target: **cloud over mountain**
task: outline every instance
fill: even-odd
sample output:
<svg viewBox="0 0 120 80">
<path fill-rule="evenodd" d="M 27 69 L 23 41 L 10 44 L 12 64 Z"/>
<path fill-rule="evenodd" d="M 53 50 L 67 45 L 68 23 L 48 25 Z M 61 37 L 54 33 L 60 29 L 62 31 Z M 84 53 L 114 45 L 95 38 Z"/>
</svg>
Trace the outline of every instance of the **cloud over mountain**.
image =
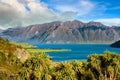
<svg viewBox="0 0 120 80">
<path fill-rule="evenodd" d="M 16 26 L 27 25 L 31 23 L 32 24 L 34 24 L 38 22 L 39 24 L 42 21 L 44 21 L 48 19 L 53 19 L 51 18 L 55 17 L 55 15 L 53 11 L 48 9 L 46 5 L 43 3 L 37 2 L 39 1 L 31 0 L 27 0 L 26 2 L 22 1 L 22 2 L 15 0 L 8 0 L 10 1 L 1 0 L 0 3 L 0 25 L 3 26 L 9 27 L 12 26 Z"/>
<path fill-rule="evenodd" d="M 116 26 L 114 25 L 119 26 L 120 24 L 120 18 L 107 18 L 103 19 L 99 19 L 95 21 L 101 22 L 107 25 L 109 25 Z"/>
<path fill-rule="evenodd" d="M 0 0 L 0 28 L 4 28 L 16 26 L 24 26 L 32 24 L 36 24 L 41 23 L 54 21 L 58 20 L 62 21 L 72 19 L 74 19 L 72 18 L 78 15 L 81 15 L 85 14 L 89 11 L 90 11 L 93 5 L 88 0 L 84 1 L 85 0 L 79 0 L 79 2 L 76 7 L 74 2 L 73 6 L 70 7 L 70 3 L 69 5 L 61 5 L 63 4 L 56 6 L 57 11 L 58 10 L 62 12 L 59 12 L 59 13 L 48 7 L 48 4 L 44 2 L 37 0 L 10 0 L 8 1 L 4 0 Z M 78 5 L 79 3 L 79 7 Z"/>
<path fill-rule="evenodd" d="M 118 14 L 120 10 L 119 9 L 119 4 L 115 5 L 115 6 L 112 4 L 116 3 L 111 1 L 107 4 L 105 1 L 99 1 L 99 2 L 96 0 L 92 1 L 94 0 L 65 0 L 67 1 L 61 0 L 0 0 L 0 28 L 4 28 L 20 26 L 26 26 L 32 24 L 37 24 L 49 22 L 56 21 L 64 21 L 77 19 L 86 21 L 97 20 L 101 20 L 99 21 L 103 22 L 105 21 L 106 23 L 109 22 L 113 20 L 117 20 L 111 23 L 111 25 L 117 25 L 119 24 L 119 20 L 118 19 L 120 19 Z M 111 18 L 111 20 L 109 21 L 108 18 Z M 103 21 L 103 19 L 106 19 L 106 22 L 105 20 Z M 118 18 L 116 19 L 118 20 L 114 19 L 114 18 Z M 106 17 L 107 15 L 107 19 Z M 102 21 L 101 19 L 102 17 Z"/>
</svg>

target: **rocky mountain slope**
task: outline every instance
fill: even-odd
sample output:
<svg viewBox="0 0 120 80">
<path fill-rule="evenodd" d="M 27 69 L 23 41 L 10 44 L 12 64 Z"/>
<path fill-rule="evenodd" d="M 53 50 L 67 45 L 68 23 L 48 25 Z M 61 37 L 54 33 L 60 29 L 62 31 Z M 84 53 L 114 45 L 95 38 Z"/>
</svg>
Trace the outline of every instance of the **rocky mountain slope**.
<svg viewBox="0 0 120 80">
<path fill-rule="evenodd" d="M 4 30 L 0 29 L 0 33 Z"/>
<path fill-rule="evenodd" d="M 120 27 L 110 27 L 102 24 L 98 22 L 92 22 L 84 23 L 80 21 L 76 20 L 72 21 L 70 21 L 62 22 L 58 21 L 54 22 L 41 24 L 31 25 L 26 27 L 18 28 L 10 28 L 2 32 L 0 35 L 1 36 L 4 38 L 6 38 L 13 41 L 25 42 L 34 43 L 32 44 L 43 43 L 100 43 L 113 42 L 119 40 L 120 36 Z"/>
</svg>

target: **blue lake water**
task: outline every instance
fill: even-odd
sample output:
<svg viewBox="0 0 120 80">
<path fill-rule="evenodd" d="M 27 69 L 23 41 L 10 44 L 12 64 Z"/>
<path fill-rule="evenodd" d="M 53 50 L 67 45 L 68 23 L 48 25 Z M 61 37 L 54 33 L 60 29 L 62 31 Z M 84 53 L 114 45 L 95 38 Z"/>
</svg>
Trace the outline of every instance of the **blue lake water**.
<svg viewBox="0 0 120 80">
<path fill-rule="evenodd" d="M 55 61 L 59 61 L 74 60 L 80 60 L 87 59 L 87 56 L 94 53 L 100 54 L 107 50 L 114 52 L 116 52 L 120 53 L 120 48 L 111 48 L 109 44 L 40 44 L 35 46 L 38 46 L 36 47 L 43 48 L 60 48 L 67 49 L 71 49 L 70 53 L 69 51 L 67 52 L 47 52 L 48 55 Z"/>
</svg>

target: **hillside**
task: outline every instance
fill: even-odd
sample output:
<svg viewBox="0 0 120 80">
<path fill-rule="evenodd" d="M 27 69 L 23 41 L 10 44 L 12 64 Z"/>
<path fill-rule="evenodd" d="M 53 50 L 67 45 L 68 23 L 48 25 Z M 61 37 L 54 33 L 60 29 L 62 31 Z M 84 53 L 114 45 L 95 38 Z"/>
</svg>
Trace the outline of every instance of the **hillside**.
<svg viewBox="0 0 120 80">
<path fill-rule="evenodd" d="M 60 62 L 56 62 L 52 61 L 50 57 L 45 54 L 41 53 L 32 54 L 30 57 L 24 58 L 27 53 L 27 51 L 23 48 L 17 45 L 18 46 L 14 45 L 18 43 L 10 44 L 12 43 L 7 40 L 1 39 L 0 37 L 0 80 L 120 80 L 120 73 L 119 75 L 120 69 L 120 54 L 114 53 L 107 51 L 102 54 L 93 54 L 89 56 L 88 55 L 88 60 L 80 61 L 76 60 L 72 61 Z M 27 46 L 32 47 L 27 44 L 23 45 L 26 47 Z M 15 50 L 19 49 L 19 53 L 17 50 L 17 55 Z M 23 56 L 21 57 L 17 56 L 19 55 Z M 21 60 L 24 59 L 24 61 Z M 24 49 L 24 53 L 23 51 Z M 29 53 L 28 55 L 30 55 Z"/>
<path fill-rule="evenodd" d="M 31 54 L 26 51 L 25 49 L 20 46 L 15 46 L 17 45 L 11 44 L 8 40 L 2 39 L 0 36 L 0 80 L 11 80 L 10 77 L 12 77 L 16 75 L 16 72 L 17 74 L 20 69 L 21 69 L 22 63 L 24 63 L 25 60 L 29 58 Z"/>
<path fill-rule="evenodd" d="M 111 47 L 120 48 L 120 40 L 118 41 L 117 41 L 110 45 Z"/>
<path fill-rule="evenodd" d="M 10 43 L 8 40 L 3 40 L 5 39 L 0 38 L 0 52 L 2 52 L 8 55 L 9 55 L 11 54 L 15 56 L 23 62 L 27 59 L 30 55 L 25 49 L 20 46 L 15 45 Z"/>
<path fill-rule="evenodd" d="M 3 31 L 0 35 L 1 36 L 4 38 L 6 38 L 13 41 L 24 42 L 28 42 L 33 44 L 44 43 L 104 43 L 113 42 L 119 40 L 120 36 L 120 27 L 112 27 L 106 26 L 98 22 L 92 22 L 84 23 L 80 21 L 76 20 L 72 21 L 70 21 L 62 22 L 58 21 L 54 22 L 41 24 L 31 25 L 26 27 L 16 28 L 10 28 L 6 30 Z"/>
</svg>

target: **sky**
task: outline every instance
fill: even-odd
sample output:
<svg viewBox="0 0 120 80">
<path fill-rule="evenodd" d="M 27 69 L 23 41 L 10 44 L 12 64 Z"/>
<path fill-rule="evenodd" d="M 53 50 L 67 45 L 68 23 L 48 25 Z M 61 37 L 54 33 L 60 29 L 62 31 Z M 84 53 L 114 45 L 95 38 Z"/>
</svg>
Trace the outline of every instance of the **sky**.
<svg viewBox="0 0 120 80">
<path fill-rule="evenodd" d="M 40 24 L 48 22 L 57 21 L 62 21 L 75 20 L 79 20 L 83 22 L 87 22 L 92 21 L 100 22 L 106 25 L 113 26 L 120 26 L 120 0 L 0 0 L 0 29 L 3 29 L 17 27 L 26 26 L 34 24 Z"/>
</svg>

